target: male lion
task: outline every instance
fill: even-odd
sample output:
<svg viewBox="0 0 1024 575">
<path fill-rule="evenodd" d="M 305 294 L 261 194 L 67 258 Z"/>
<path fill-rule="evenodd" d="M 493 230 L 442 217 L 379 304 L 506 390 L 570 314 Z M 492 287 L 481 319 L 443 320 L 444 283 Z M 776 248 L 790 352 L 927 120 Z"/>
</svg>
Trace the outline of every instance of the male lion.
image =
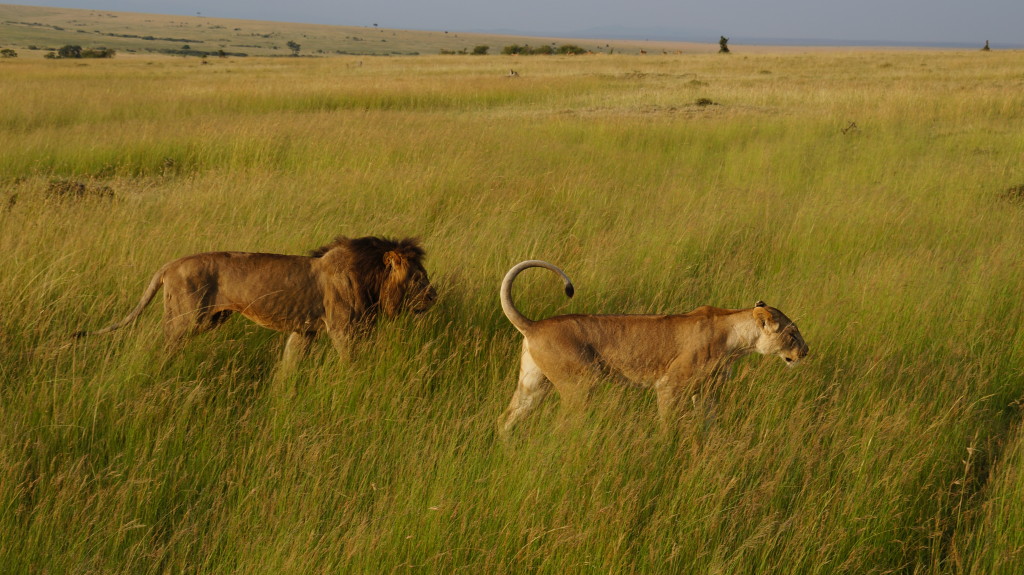
<svg viewBox="0 0 1024 575">
<path fill-rule="evenodd" d="M 734 310 L 703 306 L 683 315 L 563 315 L 535 321 L 529 319 L 516 309 L 511 297 L 512 283 L 521 271 L 533 267 L 547 268 L 560 275 L 564 281 L 566 294 L 572 298 L 573 286 L 567 275 L 555 265 L 539 260 L 529 260 L 514 266 L 503 279 L 500 293 L 502 308 L 509 320 L 524 336 L 518 385 L 509 405 L 499 420 L 499 430 L 503 435 L 535 408 L 553 387 L 568 404 L 577 404 L 584 400 L 603 377 L 654 388 L 657 395 L 658 409 L 663 427 L 667 429 L 680 399 L 685 396 L 696 379 L 703 377 L 727 378 L 733 361 L 751 352 L 779 355 L 791 366 L 807 355 L 808 349 L 796 325 L 778 310 L 759 302 L 753 308 Z"/>
<path fill-rule="evenodd" d="M 351 238 L 338 237 L 331 243 L 314 250 L 307 256 L 236 252 L 213 252 L 191 255 L 169 262 L 156 272 L 135 309 L 121 321 L 96 331 L 75 333 L 76 337 L 107 333 L 123 327 L 136 320 L 160 289 L 164 288 L 164 330 L 168 347 L 177 347 L 186 336 L 220 326 L 235 311 L 262 326 L 289 334 L 281 366 L 287 372 L 303 357 L 319 331 L 326 330 L 339 353 L 347 359 L 355 337 L 368 333 L 378 314 L 394 316 L 404 309 L 419 313 L 431 307 L 437 297 L 422 263 L 424 251 L 414 238 L 397 241 L 375 237 Z"/>
</svg>

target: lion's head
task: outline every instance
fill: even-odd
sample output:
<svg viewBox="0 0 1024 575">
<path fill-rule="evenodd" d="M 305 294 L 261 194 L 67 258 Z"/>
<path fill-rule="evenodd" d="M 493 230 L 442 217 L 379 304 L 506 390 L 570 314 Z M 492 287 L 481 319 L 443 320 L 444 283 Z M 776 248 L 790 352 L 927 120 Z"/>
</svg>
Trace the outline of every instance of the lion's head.
<svg viewBox="0 0 1024 575">
<path fill-rule="evenodd" d="M 399 241 L 371 236 L 360 238 L 339 237 L 331 243 L 312 251 L 310 255 L 317 258 L 329 258 L 344 261 L 358 283 L 369 312 L 378 311 L 388 316 L 395 316 L 405 309 L 418 314 L 427 310 L 435 303 L 437 295 L 423 264 L 424 251 L 415 238 L 407 238 Z"/>
<path fill-rule="evenodd" d="M 753 310 L 753 314 L 762 332 L 762 336 L 758 341 L 758 351 L 763 354 L 770 355 L 778 355 L 791 367 L 808 354 L 808 347 L 797 327 L 787 316 L 777 309 L 768 306 L 762 301 L 758 301 Z"/>
</svg>

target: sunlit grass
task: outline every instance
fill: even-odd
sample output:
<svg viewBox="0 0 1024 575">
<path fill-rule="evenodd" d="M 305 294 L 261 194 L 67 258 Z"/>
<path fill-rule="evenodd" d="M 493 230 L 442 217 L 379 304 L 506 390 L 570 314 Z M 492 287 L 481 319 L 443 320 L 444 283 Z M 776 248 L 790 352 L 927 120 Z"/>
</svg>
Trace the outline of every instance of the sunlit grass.
<svg viewBox="0 0 1024 575">
<path fill-rule="evenodd" d="M 852 53 L 555 58 L 437 57 L 368 59 L 360 67 L 343 58 L 212 62 L 128 59 L 72 67 L 63 62 L 5 62 L 0 129 L 0 303 L 0 562 L 8 572 L 515 572 L 1012 573 L 1021 548 L 1019 400 L 1024 394 L 1022 289 L 1024 209 L 1004 192 L 1024 182 L 1020 53 Z M 569 301 L 542 270 L 522 275 L 516 301 L 532 317 L 568 312 L 683 312 L 702 304 L 742 308 L 762 298 L 797 320 L 813 355 L 793 371 L 769 357 L 746 360 L 720 395 L 714 426 L 685 416 L 677 438 L 659 434 L 651 395 L 639 390 L 603 390 L 585 413 L 566 413 L 554 397 L 504 445 L 492 429 L 515 386 L 519 337 L 500 313 L 496 288 L 509 266 L 528 258 L 549 259 L 572 275 L 578 294 Z M 128 331 L 72 344 L 66 335 L 125 315 L 158 265 L 182 254 L 221 249 L 303 253 L 339 235 L 421 236 L 441 299 L 428 315 L 384 323 L 353 364 L 345 366 L 325 343 L 292 379 L 273 378 L 282 338 L 240 320 L 200 337 L 171 359 L 160 351 L 159 309 L 151 309 Z M 59 196 L 53 182 L 83 183 L 84 197 Z"/>
</svg>

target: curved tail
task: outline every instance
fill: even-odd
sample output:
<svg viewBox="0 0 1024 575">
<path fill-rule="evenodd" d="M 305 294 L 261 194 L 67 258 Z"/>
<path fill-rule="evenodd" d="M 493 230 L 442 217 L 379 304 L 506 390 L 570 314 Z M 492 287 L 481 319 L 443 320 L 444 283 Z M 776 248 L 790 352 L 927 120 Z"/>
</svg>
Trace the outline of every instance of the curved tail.
<svg viewBox="0 0 1024 575">
<path fill-rule="evenodd" d="M 153 299 L 162 286 L 163 282 L 163 276 L 166 265 L 154 274 L 148 286 L 142 295 L 139 303 L 125 318 L 120 321 L 106 327 L 93 331 L 79 331 L 74 333 L 72 337 L 79 338 L 87 336 L 105 334 L 121 328 L 135 321 Z"/>
<path fill-rule="evenodd" d="M 564 282 L 566 295 L 571 298 L 574 294 L 574 288 L 570 279 L 562 270 L 550 263 L 540 260 L 529 260 L 520 263 L 509 270 L 502 282 L 500 293 L 503 312 L 513 325 L 523 334 L 535 322 L 524 316 L 514 305 L 511 294 L 512 285 L 515 279 L 523 270 L 534 267 L 540 267 L 548 269 L 560 275 Z"/>
</svg>

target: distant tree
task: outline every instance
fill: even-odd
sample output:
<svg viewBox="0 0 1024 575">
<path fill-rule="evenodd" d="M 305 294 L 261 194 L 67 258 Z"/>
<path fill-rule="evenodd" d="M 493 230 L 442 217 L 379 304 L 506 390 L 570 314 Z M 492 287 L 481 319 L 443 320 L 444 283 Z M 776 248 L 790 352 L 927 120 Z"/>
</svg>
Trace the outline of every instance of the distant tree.
<svg viewBox="0 0 1024 575">
<path fill-rule="evenodd" d="M 98 48 L 84 49 L 80 46 L 76 45 L 65 45 L 55 53 L 51 51 L 44 58 L 54 59 L 58 58 L 65 59 L 96 58 L 113 58 L 116 53 L 115 49 L 103 48 Z"/>
<path fill-rule="evenodd" d="M 558 49 L 558 54 L 566 54 L 579 55 L 586 54 L 588 51 L 579 46 L 570 44 L 565 45 L 561 45 Z"/>
<path fill-rule="evenodd" d="M 60 58 L 81 58 L 82 54 L 82 50 L 81 46 L 75 45 L 66 45 L 59 49 L 57 53 Z"/>
<path fill-rule="evenodd" d="M 986 39 L 984 46 L 981 50 L 984 51 L 990 51 L 991 49 L 989 45 L 989 41 L 987 40 Z"/>
<path fill-rule="evenodd" d="M 473 48 L 472 53 L 474 55 L 487 55 L 490 47 L 486 45 L 478 45 Z"/>
<path fill-rule="evenodd" d="M 95 49 L 85 49 L 81 51 L 81 58 L 113 58 L 116 52 L 115 50 L 106 48 L 97 48 Z"/>
<path fill-rule="evenodd" d="M 512 44 L 504 47 L 502 51 L 503 55 L 542 55 L 563 54 L 586 54 L 587 50 L 575 45 L 570 44 L 559 46 L 552 44 L 546 44 L 532 49 L 529 45 L 524 45 Z"/>
<path fill-rule="evenodd" d="M 5 48 L 0 51 L 0 57 L 7 58 L 12 58 L 17 57 L 18 53 L 14 50 L 9 48 Z"/>
<path fill-rule="evenodd" d="M 720 48 L 719 53 L 730 53 L 730 49 L 728 48 L 728 44 L 729 38 L 725 37 L 726 36 L 721 36 L 719 42 Z"/>
<path fill-rule="evenodd" d="M 301 49 L 301 45 L 293 41 L 288 41 L 287 44 L 288 48 L 292 51 L 292 55 L 297 57 Z"/>
</svg>

